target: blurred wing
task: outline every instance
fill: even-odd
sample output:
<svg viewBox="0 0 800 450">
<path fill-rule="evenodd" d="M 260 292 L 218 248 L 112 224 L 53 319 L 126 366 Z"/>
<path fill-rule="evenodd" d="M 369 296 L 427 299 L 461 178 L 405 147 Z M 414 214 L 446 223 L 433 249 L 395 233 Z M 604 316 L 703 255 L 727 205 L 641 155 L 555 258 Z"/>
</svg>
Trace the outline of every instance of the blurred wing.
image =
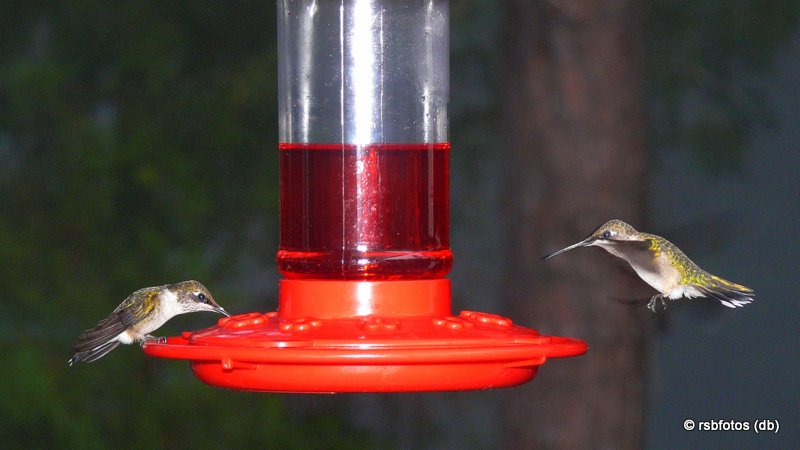
<svg viewBox="0 0 800 450">
<path fill-rule="evenodd" d="M 618 246 L 627 250 L 638 250 L 642 252 L 649 251 L 652 245 L 652 239 L 632 240 L 626 240 L 606 239 L 610 242 L 613 242 L 615 246 Z"/>
<path fill-rule="evenodd" d="M 638 265 L 648 265 L 653 263 L 653 254 L 651 250 L 653 243 L 651 239 L 635 240 L 623 240 L 607 239 L 605 247 L 609 253 L 626 260 L 632 267 Z"/>
</svg>

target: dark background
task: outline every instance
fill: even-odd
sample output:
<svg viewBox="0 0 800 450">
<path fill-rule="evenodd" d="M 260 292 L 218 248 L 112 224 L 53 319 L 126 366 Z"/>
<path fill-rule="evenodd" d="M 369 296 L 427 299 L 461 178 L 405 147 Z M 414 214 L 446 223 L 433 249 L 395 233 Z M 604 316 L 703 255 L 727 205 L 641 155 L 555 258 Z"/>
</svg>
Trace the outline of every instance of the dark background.
<svg viewBox="0 0 800 450">
<path fill-rule="evenodd" d="M 475 447 L 797 447 L 800 443 L 800 389 L 798 385 L 798 258 L 800 222 L 800 81 L 799 2 L 541 2 L 464 0 L 451 3 L 451 52 L 452 228 L 454 308 L 499 313 L 544 333 L 586 338 L 592 350 L 581 358 L 548 361 L 535 381 L 518 388 L 484 392 L 315 396 L 258 394 L 209 388 L 194 379 L 185 363 L 147 358 L 136 346 L 121 348 L 93 365 L 66 366 L 73 340 L 137 288 L 192 278 L 203 280 L 223 306 L 233 313 L 276 309 L 277 153 L 275 10 L 269 2 L 5 2 L 0 19 L 0 278 L 4 300 L 0 328 L 0 439 L 9 447 Z M 616 216 L 639 228 L 665 235 L 707 270 L 756 289 L 757 303 L 735 311 L 705 301 L 677 302 L 657 316 L 617 297 L 646 298 L 653 292 L 599 249 L 576 250 L 544 265 L 539 256 L 583 238 L 597 225 Z M 685 432 L 682 421 L 778 419 L 782 430 L 773 436 L 731 431 Z M 157 333 L 171 335 L 212 325 L 217 317 L 198 314 L 176 318 Z"/>
</svg>

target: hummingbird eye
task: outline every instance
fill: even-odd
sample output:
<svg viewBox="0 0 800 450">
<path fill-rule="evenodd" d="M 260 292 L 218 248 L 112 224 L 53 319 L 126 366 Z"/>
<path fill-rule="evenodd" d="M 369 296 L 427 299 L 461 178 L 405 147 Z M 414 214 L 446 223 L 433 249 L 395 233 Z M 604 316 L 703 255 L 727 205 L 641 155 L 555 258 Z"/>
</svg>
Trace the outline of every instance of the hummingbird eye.
<svg viewBox="0 0 800 450">
<path fill-rule="evenodd" d="M 611 232 L 607 230 L 601 235 L 601 239 L 609 239 L 611 235 Z"/>
<path fill-rule="evenodd" d="M 197 297 L 201 302 L 206 303 L 207 301 L 207 299 L 204 293 L 200 292 L 202 293 L 197 294 Z"/>
</svg>

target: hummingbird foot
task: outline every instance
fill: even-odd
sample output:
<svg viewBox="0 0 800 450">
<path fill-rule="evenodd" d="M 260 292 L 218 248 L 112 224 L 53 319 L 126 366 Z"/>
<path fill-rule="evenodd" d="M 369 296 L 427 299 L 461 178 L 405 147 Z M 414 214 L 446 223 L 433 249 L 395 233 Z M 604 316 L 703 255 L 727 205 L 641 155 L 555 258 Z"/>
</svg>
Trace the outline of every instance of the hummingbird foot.
<svg viewBox="0 0 800 450">
<path fill-rule="evenodd" d="M 144 344 L 148 342 L 155 341 L 155 343 L 162 344 L 166 344 L 167 342 L 167 338 L 163 336 L 155 336 L 148 334 L 144 336 L 140 342 L 140 346 L 144 346 Z"/>
<path fill-rule="evenodd" d="M 647 306 L 653 313 L 657 313 L 657 306 L 659 300 L 663 310 L 666 310 L 667 306 L 664 296 L 660 294 L 655 294 L 650 300 Z"/>
</svg>

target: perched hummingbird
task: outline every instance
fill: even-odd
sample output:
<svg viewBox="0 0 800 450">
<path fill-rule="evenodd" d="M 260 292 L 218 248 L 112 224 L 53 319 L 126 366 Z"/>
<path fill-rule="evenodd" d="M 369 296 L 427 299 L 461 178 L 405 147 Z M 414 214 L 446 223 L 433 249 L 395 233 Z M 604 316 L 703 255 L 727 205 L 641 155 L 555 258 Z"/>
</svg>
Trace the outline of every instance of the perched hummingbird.
<svg viewBox="0 0 800 450">
<path fill-rule="evenodd" d="M 626 261 L 632 267 L 639 277 L 659 292 L 650 299 L 647 307 L 655 313 L 657 300 L 666 308 L 665 298 L 673 299 L 703 297 L 715 299 L 730 308 L 741 307 L 753 301 L 755 295 L 752 289 L 720 278 L 701 269 L 671 242 L 657 235 L 640 232 L 621 220 L 610 220 L 598 228 L 588 237 L 582 241 L 543 257 L 544 261 L 572 249 L 580 247 L 597 246 Z"/>
<path fill-rule="evenodd" d="M 157 329 L 173 317 L 180 314 L 198 311 L 210 311 L 229 316 L 227 312 L 217 304 L 205 286 L 193 280 L 173 284 L 143 288 L 131 294 L 107 317 L 98 323 L 94 328 L 84 331 L 79 337 L 73 351 L 73 355 L 68 362 L 70 366 L 76 362 L 92 362 L 102 357 L 117 347 L 120 343 L 127 344 L 137 341 L 141 342 L 157 339 L 149 334 Z"/>
</svg>

